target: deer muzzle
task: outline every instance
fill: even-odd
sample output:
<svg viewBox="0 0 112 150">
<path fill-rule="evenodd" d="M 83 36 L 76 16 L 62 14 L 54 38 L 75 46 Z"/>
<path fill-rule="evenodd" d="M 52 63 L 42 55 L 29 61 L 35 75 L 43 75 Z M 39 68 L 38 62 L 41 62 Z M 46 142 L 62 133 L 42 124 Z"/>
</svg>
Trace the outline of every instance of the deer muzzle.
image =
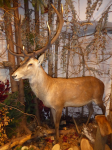
<svg viewBox="0 0 112 150">
<path fill-rule="evenodd" d="M 17 76 L 18 75 L 12 75 L 12 77 L 14 80 Z"/>
</svg>

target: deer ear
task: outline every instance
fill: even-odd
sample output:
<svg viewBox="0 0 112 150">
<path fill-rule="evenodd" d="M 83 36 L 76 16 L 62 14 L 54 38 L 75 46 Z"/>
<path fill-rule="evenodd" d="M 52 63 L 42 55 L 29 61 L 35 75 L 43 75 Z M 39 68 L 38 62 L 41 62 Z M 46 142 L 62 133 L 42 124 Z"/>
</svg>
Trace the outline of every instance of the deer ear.
<svg viewBox="0 0 112 150">
<path fill-rule="evenodd" d="M 44 60 L 44 54 L 42 54 L 38 59 L 38 65 L 40 66 Z"/>
</svg>

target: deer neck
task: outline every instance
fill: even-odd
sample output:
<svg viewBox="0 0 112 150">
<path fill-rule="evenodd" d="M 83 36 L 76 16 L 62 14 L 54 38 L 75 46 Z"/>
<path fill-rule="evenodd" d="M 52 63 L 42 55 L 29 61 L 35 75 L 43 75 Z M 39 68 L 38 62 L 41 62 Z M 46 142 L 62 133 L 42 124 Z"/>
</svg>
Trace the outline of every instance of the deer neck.
<svg viewBox="0 0 112 150">
<path fill-rule="evenodd" d="M 45 99 L 46 93 L 47 95 L 47 90 L 50 85 L 52 81 L 52 78 L 49 76 L 47 74 L 43 69 L 44 68 L 40 67 L 38 72 L 36 72 L 34 76 L 30 79 L 29 78 L 30 85 L 32 89 L 32 90 L 39 99 L 41 100 Z"/>
</svg>

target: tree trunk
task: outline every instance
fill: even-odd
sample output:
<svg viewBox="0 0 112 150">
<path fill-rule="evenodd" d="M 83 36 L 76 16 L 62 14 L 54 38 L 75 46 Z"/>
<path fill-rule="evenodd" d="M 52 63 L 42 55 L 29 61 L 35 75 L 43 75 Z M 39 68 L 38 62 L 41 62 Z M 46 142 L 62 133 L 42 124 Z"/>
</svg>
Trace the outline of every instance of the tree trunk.
<svg viewBox="0 0 112 150">
<path fill-rule="evenodd" d="M 59 41 L 58 39 L 55 43 L 55 76 L 53 77 L 57 78 L 57 74 L 58 62 L 58 49 L 59 45 Z M 60 14 L 60 10 L 61 0 L 58 0 L 58 11 Z M 57 25 L 59 21 L 59 19 L 57 15 L 56 25 L 56 29 L 58 26 Z"/>
<path fill-rule="evenodd" d="M 37 5 L 37 0 L 36 0 L 35 5 L 35 9 L 34 7 L 35 11 L 35 30 L 36 34 L 39 34 L 39 5 Z"/>
<path fill-rule="evenodd" d="M 16 44 L 21 47 L 22 47 L 21 32 L 20 27 L 20 23 L 18 9 L 18 1 L 16 0 L 16 3 L 15 0 L 13 0 L 13 4 L 14 8 L 17 8 L 15 9 L 14 10 L 14 17 L 15 31 L 15 36 Z M 23 105 L 24 103 L 24 89 L 23 80 L 20 80 L 19 83 L 19 98 L 22 103 Z M 21 51 L 19 47 L 16 47 L 17 53 L 21 53 Z M 20 63 L 20 58 L 17 58 L 17 64 L 19 67 Z"/>
<path fill-rule="evenodd" d="M 112 129 L 112 80 L 111 82 L 111 89 L 110 102 L 109 115 L 108 119 L 109 117 L 109 121 Z M 110 139 L 111 147 L 110 147 L 112 150 L 112 134 L 111 132 Z"/>
<path fill-rule="evenodd" d="M 5 28 L 5 32 L 6 36 L 7 46 L 9 44 L 10 49 L 14 52 L 14 46 L 12 40 L 13 40 L 12 25 L 11 27 L 10 15 L 6 12 L 9 12 L 9 9 L 6 4 L 7 4 L 6 1 L 6 0 L 3 1 L 4 5 L 4 16 Z M 9 53 L 8 54 L 8 59 L 10 63 L 11 61 L 12 67 L 8 70 L 10 71 L 10 75 L 11 87 L 12 92 L 14 92 L 18 91 L 18 89 L 17 82 L 13 80 L 11 76 L 13 72 L 15 69 L 15 57 Z"/>
<path fill-rule="evenodd" d="M 29 4 L 28 0 L 24 0 L 25 16 L 26 24 L 26 38 L 27 42 L 26 40 L 27 44 L 26 46 L 28 51 L 28 53 L 30 49 L 29 40 L 30 26 L 30 19 L 29 8 Z"/>
<path fill-rule="evenodd" d="M 22 43 L 21 34 L 20 22 L 18 8 L 18 0 L 14 1 L 16 0 L 13 0 L 14 12 L 14 17 L 15 31 L 15 36 L 16 44 L 21 47 L 22 47 Z M 23 110 L 25 113 L 25 102 L 24 89 L 23 80 L 22 79 L 20 80 L 18 86 L 19 84 L 19 100 L 24 107 Z M 21 121 L 22 126 L 26 132 L 26 133 L 30 133 L 30 132 L 26 125 L 27 121 L 26 120 L 26 116 L 23 116 L 22 119 L 22 123 Z M 17 53 L 21 53 L 21 51 L 19 47 L 16 47 Z M 20 63 L 20 58 L 17 58 L 17 64 L 19 67 Z"/>
<path fill-rule="evenodd" d="M 69 63 L 70 51 L 70 35 L 69 33 L 68 37 L 69 35 L 68 40 L 69 44 L 68 42 L 69 48 L 67 58 L 67 62 L 66 75 L 66 79 L 68 79 L 68 71 Z M 66 107 L 66 117 L 68 117 L 68 107 Z"/>
<path fill-rule="evenodd" d="M 53 58 L 52 47 L 48 49 L 48 75 L 52 77 L 53 75 Z M 52 0 L 48 0 L 48 23 L 52 31 L 52 10 L 51 3 L 52 5 Z M 50 112 L 50 119 L 53 124 L 53 117 L 51 111 Z"/>
<path fill-rule="evenodd" d="M 39 5 L 37 5 L 37 0 L 35 2 L 35 9 L 34 7 L 35 11 L 35 32 L 37 36 L 39 33 Z M 37 98 L 34 99 L 35 107 L 35 115 L 36 115 L 38 122 L 39 127 L 41 125 L 40 118 L 39 105 L 39 99 Z"/>
<path fill-rule="evenodd" d="M 83 54 L 82 57 L 83 69 L 83 78 L 85 75 L 85 61 L 83 52 L 81 53 Z M 84 115 L 84 106 L 82 106 L 81 115 L 82 118 Z"/>
<path fill-rule="evenodd" d="M 53 59 L 52 50 L 52 46 L 48 51 L 49 56 L 48 61 L 48 74 L 51 76 L 53 76 Z M 48 23 L 52 31 L 52 10 L 51 3 L 52 5 L 52 0 L 48 0 L 48 6 L 49 4 L 48 8 L 49 6 L 48 11 Z"/>
</svg>

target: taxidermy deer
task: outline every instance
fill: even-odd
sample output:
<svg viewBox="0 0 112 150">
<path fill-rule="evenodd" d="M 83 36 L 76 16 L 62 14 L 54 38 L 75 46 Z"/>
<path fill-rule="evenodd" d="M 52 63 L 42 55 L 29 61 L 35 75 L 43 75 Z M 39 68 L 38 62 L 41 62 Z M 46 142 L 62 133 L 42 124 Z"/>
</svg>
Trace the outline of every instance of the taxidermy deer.
<svg viewBox="0 0 112 150">
<path fill-rule="evenodd" d="M 60 14 L 58 12 L 54 6 L 52 6 L 54 9 L 59 18 L 59 25 L 58 30 L 56 34 L 52 40 L 51 39 L 51 34 L 49 26 L 48 27 L 49 35 L 49 39 L 47 45 L 43 48 L 39 50 L 32 53 L 28 53 L 25 49 L 21 48 L 23 52 L 24 53 L 18 54 L 15 53 L 10 50 L 9 45 L 8 48 L 9 52 L 15 56 L 20 57 L 25 57 L 25 61 L 23 61 L 19 68 L 12 74 L 13 79 L 17 81 L 20 79 L 29 79 L 29 82 L 32 89 L 36 96 L 43 102 L 45 106 L 51 108 L 52 113 L 55 126 L 56 134 L 56 138 L 58 142 L 59 136 L 59 124 L 63 107 L 70 107 L 68 106 L 80 107 L 86 105 L 87 105 L 89 109 L 89 113 L 88 122 L 93 112 L 92 102 L 95 102 L 102 110 L 104 115 L 105 113 L 105 107 L 102 100 L 103 95 L 104 91 L 104 86 L 103 82 L 98 79 L 94 77 L 89 76 L 85 77 L 80 77 L 68 79 L 60 78 L 53 78 L 46 74 L 46 73 L 41 66 L 41 65 L 44 60 L 44 54 L 41 55 L 38 60 L 33 56 L 41 53 L 47 50 L 50 46 L 52 44 L 56 41 L 61 31 L 63 24 L 63 7 Z"/>
</svg>

